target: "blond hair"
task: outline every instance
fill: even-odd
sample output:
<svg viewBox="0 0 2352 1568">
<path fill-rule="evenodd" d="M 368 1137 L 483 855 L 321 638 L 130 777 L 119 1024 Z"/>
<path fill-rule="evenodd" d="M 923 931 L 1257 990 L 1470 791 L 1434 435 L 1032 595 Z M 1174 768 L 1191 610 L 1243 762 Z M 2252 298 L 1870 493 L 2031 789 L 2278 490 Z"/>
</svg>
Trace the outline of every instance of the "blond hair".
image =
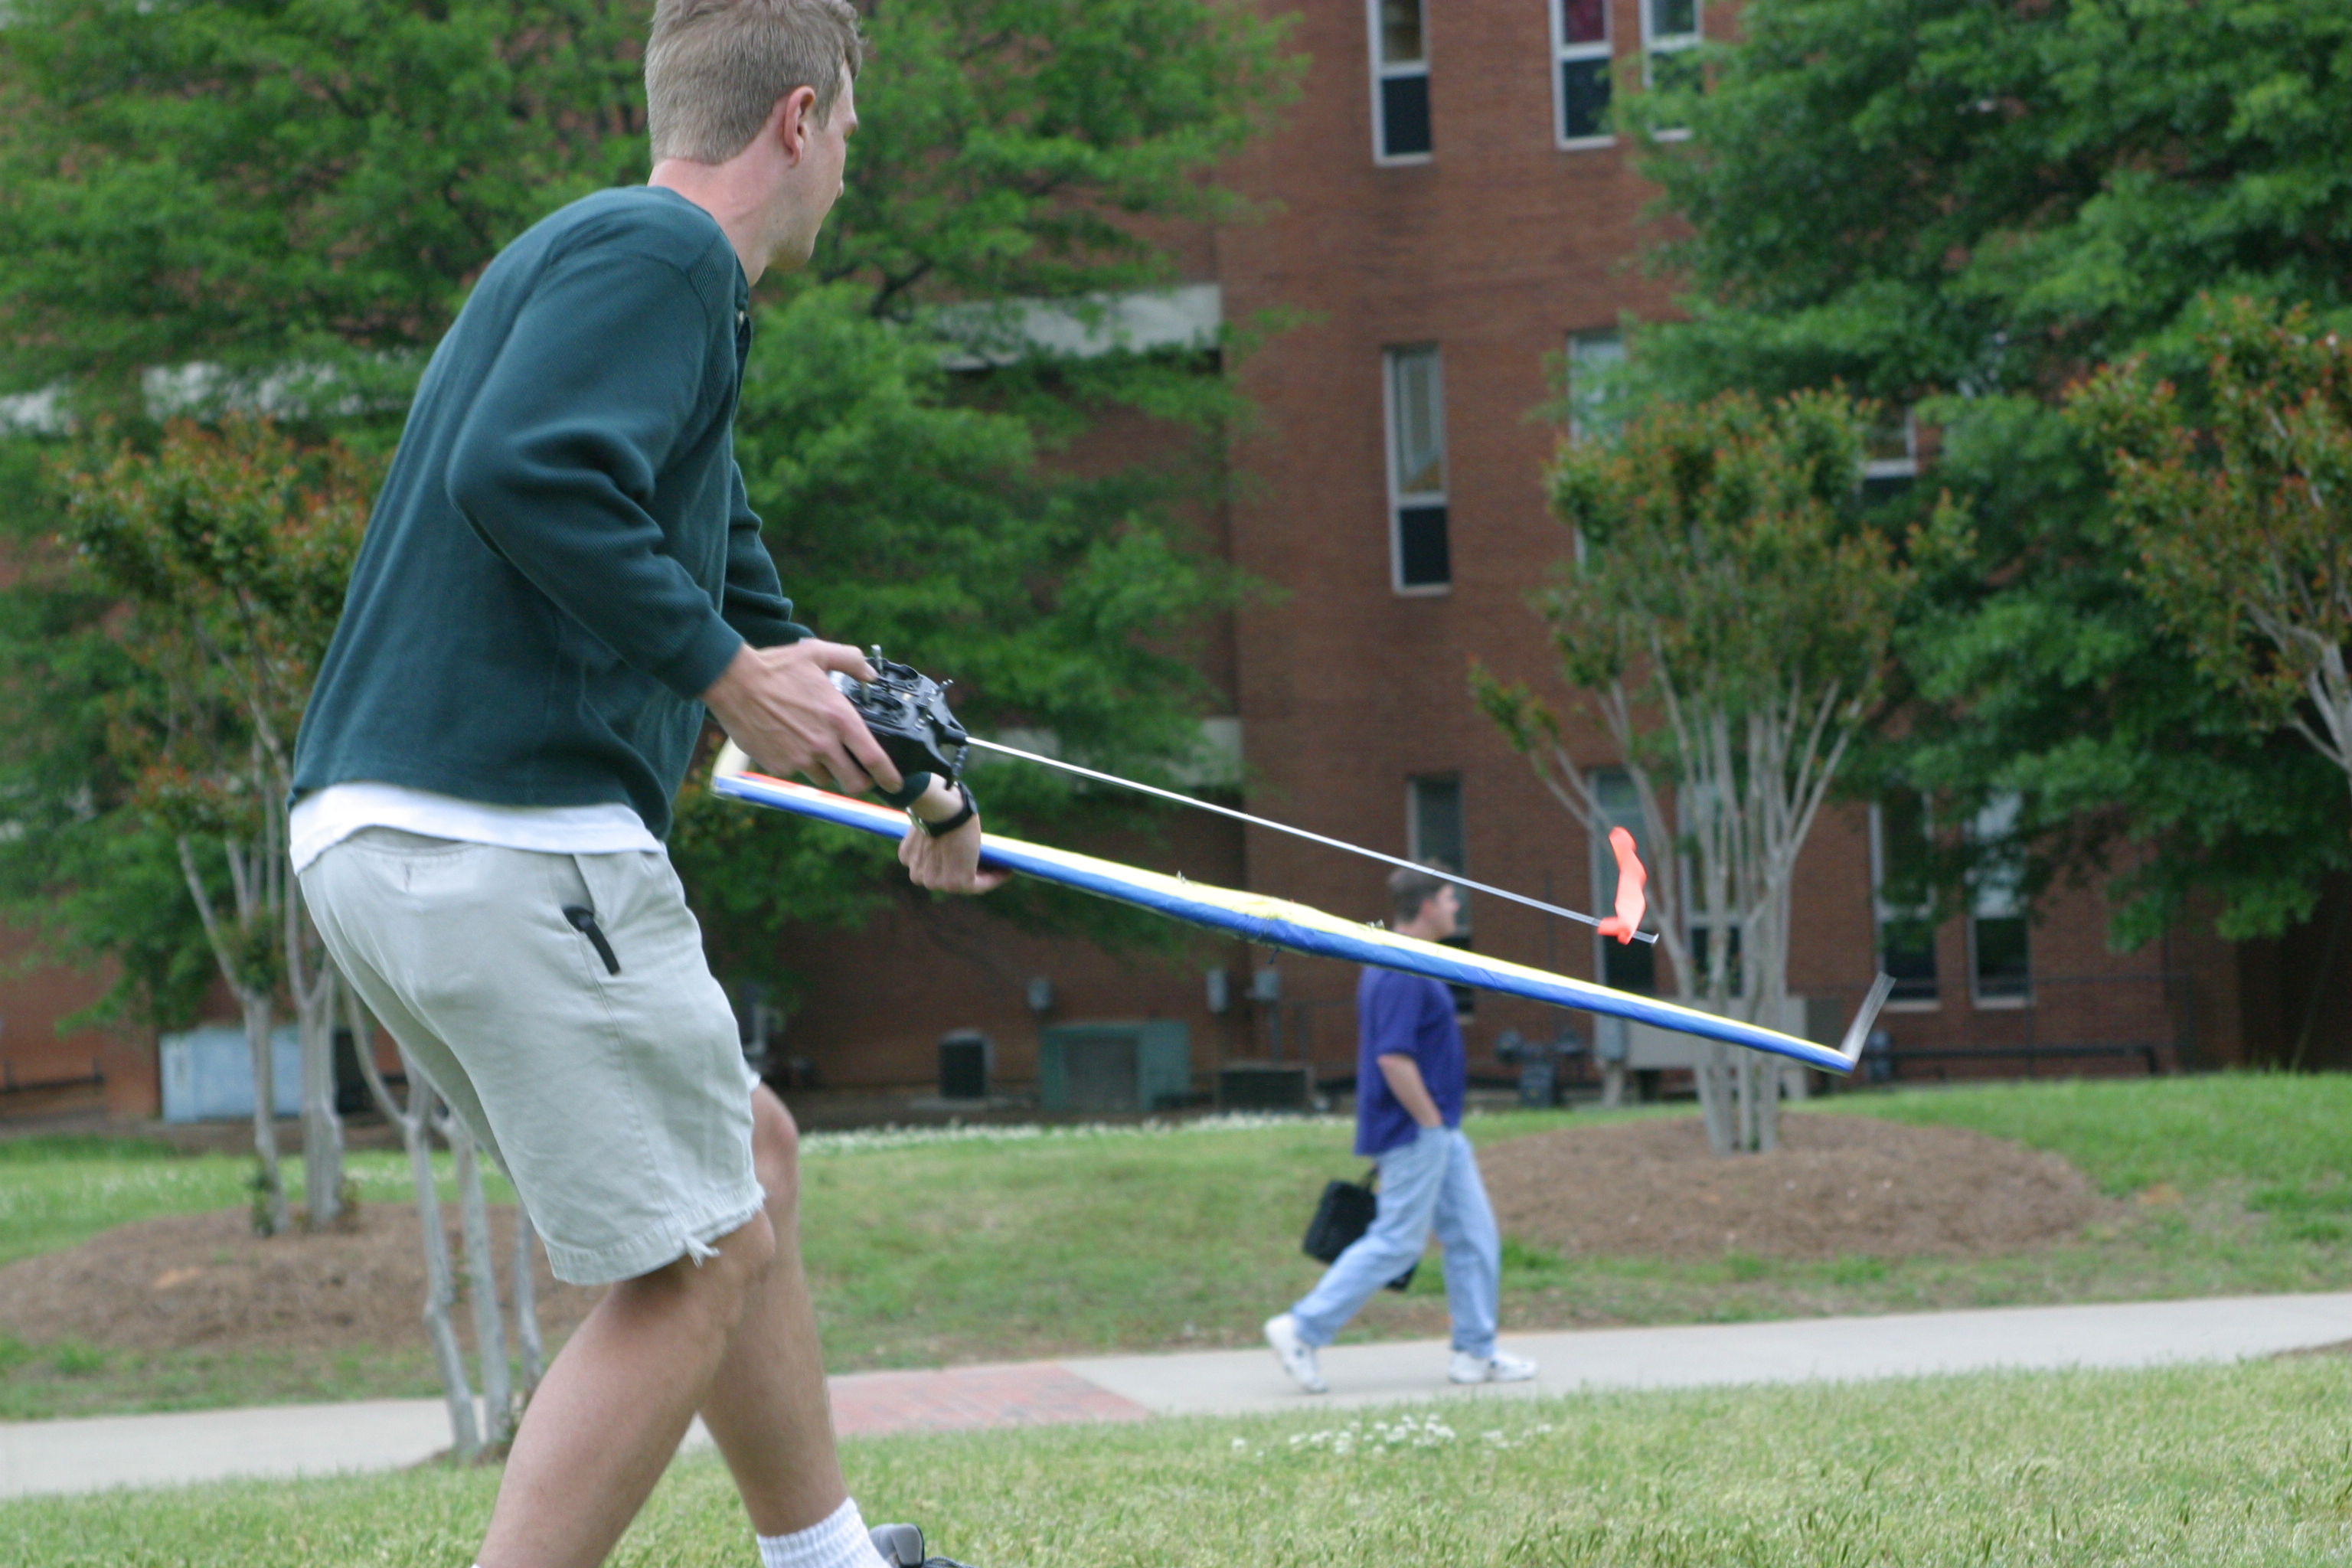
<svg viewBox="0 0 2352 1568">
<path fill-rule="evenodd" d="M 839 95 L 844 70 L 854 78 L 863 61 L 857 16 L 849 0 L 657 0 L 645 65 L 652 159 L 679 158 L 709 164 L 725 163 L 751 142 L 781 99 L 802 86 L 814 90 L 811 122 L 824 125 Z"/>
</svg>

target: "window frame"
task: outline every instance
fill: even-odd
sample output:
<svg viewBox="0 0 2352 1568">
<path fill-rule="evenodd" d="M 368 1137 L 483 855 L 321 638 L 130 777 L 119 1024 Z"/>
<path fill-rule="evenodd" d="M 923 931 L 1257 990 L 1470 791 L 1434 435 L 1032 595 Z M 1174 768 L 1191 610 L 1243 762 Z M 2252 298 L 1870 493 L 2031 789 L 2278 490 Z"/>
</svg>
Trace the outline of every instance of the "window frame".
<svg viewBox="0 0 2352 1568">
<path fill-rule="evenodd" d="M 2005 868 L 1999 879 L 2006 885 L 1989 888 L 1979 875 L 1971 875 L 1969 894 L 1968 930 L 1968 978 L 1971 1005 L 1978 1010 L 1995 1011 L 2021 1010 L 2035 1004 L 2030 907 L 2021 890 L 2014 885 L 2011 873 Z M 1979 958 L 1979 923 L 1994 920 L 2021 921 L 2026 938 L 2025 969 L 2021 990 L 2014 994 L 1988 994 L 1982 989 Z M 1977 814 L 1970 826 L 1970 837 L 1979 844 L 2010 835 L 2021 807 L 2021 798 L 2013 793 L 1997 796 Z M 1996 900 L 2003 906 L 2003 912 L 1991 912 L 1986 906 Z"/>
<path fill-rule="evenodd" d="M 1886 870 L 1883 804 L 1874 798 L 1868 805 L 1868 829 L 1874 927 L 1874 951 L 1878 973 L 1885 973 L 1885 929 L 1891 921 L 1906 920 L 1924 921 L 1934 915 L 1933 902 L 1906 909 L 1890 904 L 1883 895 Z M 1941 1010 L 1943 987 L 1940 964 L 1932 982 L 1937 991 L 1930 996 L 1889 997 L 1883 1009 L 1892 1012 L 1933 1012 Z M 1933 817 L 1925 800 L 1921 804 L 1922 826 L 1928 835 L 1933 834 Z M 1929 958 L 1932 964 L 1937 958 L 1933 927 L 1929 928 Z"/>
<path fill-rule="evenodd" d="M 1468 816 L 1465 779 L 1459 771 L 1409 774 L 1406 781 L 1407 858 L 1419 865 L 1435 860 L 1455 877 L 1466 877 Z M 1436 855 L 1423 840 L 1423 791 L 1430 786 L 1450 786 L 1454 798 L 1454 826 L 1459 852 L 1450 858 L 1457 863 L 1446 865 L 1446 858 Z M 1472 932 L 1471 891 L 1457 886 L 1455 890 L 1460 905 L 1456 934 L 1466 938 Z"/>
<path fill-rule="evenodd" d="M 1570 330 L 1565 335 L 1563 391 L 1567 415 L 1567 439 L 1575 446 L 1610 434 L 1597 424 L 1588 430 L 1579 421 L 1580 399 L 1577 388 L 1577 369 L 1580 361 L 1590 361 L 1601 369 L 1626 363 L 1627 353 L 1622 326 Z M 1596 347 L 1605 342 L 1614 350 L 1595 358 L 1588 345 Z"/>
<path fill-rule="evenodd" d="M 1604 820 L 1587 833 L 1592 879 L 1591 909 L 1613 910 L 1618 871 L 1614 852 L 1607 841 L 1609 829 L 1622 826 L 1633 835 L 1643 864 L 1657 875 L 1657 863 L 1650 849 L 1647 821 L 1629 770 L 1618 765 L 1591 769 L 1589 779 Z M 1596 930 L 1592 931 L 1594 976 L 1598 983 L 1631 989 L 1612 977 L 1612 954 L 1641 952 L 1652 965 L 1649 990 L 1633 994 L 1661 995 L 1656 956 L 1662 944 L 1623 944 Z M 1610 805 L 1603 795 L 1622 785 L 1626 795 L 1622 805 Z M 1645 914 L 1645 929 L 1654 929 L 1657 923 L 1654 907 Z"/>
<path fill-rule="evenodd" d="M 1693 30 L 1687 34 L 1658 35 L 1653 26 L 1654 9 L 1663 0 L 1640 0 L 1642 32 L 1642 83 L 1645 92 L 1655 88 L 1655 62 L 1659 56 L 1686 52 L 1702 47 L 1705 42 L 1705 0 L 1690 0 L 1693 11 Z M 1691 133 L 1688 127 L 1678 127 L 1653 132 L 1654 139 L 1663 142 L 1687 139 Z"/>
<path fill-rule="evenodd" d="M 1423 79 L 1425 96 L 1431 89 L 1432 71 L 1429 48 L 1427 0 L 1412 0 L 1420 10 L 1423 52 L 1420 61 L 1392 67 L 1385 62 L 1381 14 L 1382 0 L 1365 0 L 1368 34 L 1371 149 L 1375 167 L 1406 167 L 1430 163 L 1433 159 L 1433 122 L 1430 138 L 1431 147 L 1423 152 L 1391 154 L 1386 151 L 1387 132 L 1384 82 L 1418 75 Z"/>
<path fill-rule="evenodd" d="M 1450 470 L 1447 466 L 1444 363 L 1441 346 L 1433 341 L 1385 346 L 1381 352 L 1382 417 L 1385 491 L 1387 496 L 1391 592 L 1410 598 L 1450 595 L 1454 581 L 1451 554 Z M 1442 479 L 1440 489 L 1433 492 L 1406 492 L 1402 489 L 1401 411 L 1397 388 L 1399 366 L 1405 356 L 1427 353 L 1433 361 L 1433 414 Z M 1444 512 L 1447 564 L 1444 581 L 1407 584 L 1404 579 L 1403 513 L 1406 509 L 1434 507 Z"/>
<path fill-rule="evenodd" d="M 1601 0 L 1603 37 L 1598 44 L 1569 44 L 1564 37 L 1563 13 L 1567 0 L 1546 0 L 1551 47 L 1551 83 L 1554 103 L 1552 128 L 1555 148 L 1561 151 L 1584 151 L 1615 146 L 1617 139 L 1614 133 L 1606 132 L 1590 136 L 1571 137 L 1567 134 L 1568 104 L 1564 79 L 1564 68 L 1571 63 L 1600 62 L 1604 68 L 1612 67 L 1614 40 L 1613 6 L 1610 0 Z M 1613 103 L 1614 84 L 1612 76 L 1611 96 Z"/>
</svg>

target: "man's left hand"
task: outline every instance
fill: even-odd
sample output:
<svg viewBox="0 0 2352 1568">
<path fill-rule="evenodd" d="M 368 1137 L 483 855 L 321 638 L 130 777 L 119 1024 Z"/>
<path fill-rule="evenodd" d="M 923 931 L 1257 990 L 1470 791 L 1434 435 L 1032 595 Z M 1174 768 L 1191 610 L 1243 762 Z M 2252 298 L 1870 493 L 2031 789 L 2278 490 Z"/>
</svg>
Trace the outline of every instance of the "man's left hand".
<svg viewBox="0 0 2352 1568">
<path fill-rule="evenodd" d="M 901 840 L 898 856 L 918 886 L 942 892 L 978 894 L 989 891 L 1009 880 L 1010 872 L 981 869 L 982 822 L 977 814 L 948 834 L 937 837 L 912 823 Z M 913 804 L 913 812 L 932 821 L 944 821 L 963 809 L 962 796 L 935 778 L 929 790 Z"/>
</svg>

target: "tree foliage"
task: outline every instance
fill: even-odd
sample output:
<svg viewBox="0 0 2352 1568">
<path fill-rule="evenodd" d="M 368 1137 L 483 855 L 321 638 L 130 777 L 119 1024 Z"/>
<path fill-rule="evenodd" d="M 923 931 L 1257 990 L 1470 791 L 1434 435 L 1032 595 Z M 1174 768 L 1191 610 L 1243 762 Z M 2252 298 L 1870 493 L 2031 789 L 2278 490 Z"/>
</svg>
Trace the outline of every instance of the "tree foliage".
<svg viewBox="0 0 2352 1568">
<path fill-rule="evenodd" d="M 2322 321 L 2341 319 L 2352 296 L 2352 20 L 2342 8 L 2225 0 L 2189 7 L 2140 0 L 1756 0 L 1742 8 L 1740 41 L 1711 48 L 1706 89 L 1627 99 L 1636 126 L 1687 125 L 1688 141 L 1654 142 L 1645 166 L 1685 227 L 1657 255 L 1689 282 L 1687 321 L 1643 330 L 1635 350 L 1654 391 L 1689 398 L 1731 385 L 1772 392 L 1838 382 L 1918 414 L 1942 437 L 1929 480 L 1959 519 L 1899 638 L 1906 720 L 1868 759 L 1869 776 L 1936 790 L 1961 817 L 1999 793 L 2020 792 L 2036 883 L 2063 872 L 2106 879 L 2123 942 L 2149 938 L 2200 889 L 2219 895 L 2227 934 L 2273 931 L 2308 908 L 2322 871 L 2346 862 L 2344 792 L 2308 748 L 2251 732 L 2132 575 L 2137 562 L 2095 453 L 2057 406 L 2063 388 L 2101 363 L 2143 354 L 2150 373 L 2193 383 L 2207 291 L 2309 304 Z M 1922 519 L 1937 503 L 1923 492 L 1909 506 Z"/>
<path fill-rule="evenodd" d="M 951 678 L 974 726 L 1050 729 L 1067 749 L 1163 774 L 1181 762 L 1214 702 L 1184 655 L 1234 583 L 1209 563 L 1185 520 L 1223 483 L 1221 430 L 1238 414 L 1211 342 L 1190 350 L 1056 358 L 1024 342 L 1002 296 L 1051 296 L 1090 321 L 1105 294 L 1171 276 L 1155 222 L 1234 209 L 1212 165 L 1266 123 L 1297 85 L 1282 26 L 1236 0 L 898 0 L 865 8 L 868 44 L 845 194 L 809 271 L 763 280 L 738 448 L 790 593 L 828 637 L 875 643 Z M 427 351 L 497 248 L 568 198 L 646 174 L 639 56 L 645 11 L 577 0 L 520 7 L 492 0 L 18 1 L 0 36 L 0 393 L 63 386 L 69 408 L 115 412 L 129 431 L 174 406 L 210 420 L 236 408 L 268 408 L 310 442 L 331 434 L 361 453 L 387 448 Z M 730 960 L 757 971 L 786 919 L 851 925 L 892 894 L 889 858 L 756 814 L 688 808 L 675 847 L 691 891 Z M 55 733 L 0 737 L 35 814 L 68 818 L 82 779 L 105 779 L 95 694 L 120 678 L 121 651 L 93 633 L 95 611 L 45 578 L 0 592 L 0 680 L 58 716 Z M 135 900 L 99 891 L 160 874 L 127 817 L 104 814 L 80 829 L 82 881 L 52 934 L 80 952 L 111 948 Z M 982 775 L 992 824 L 1059 833 L 1140 819 L 1131 809 L 1000 768 Z M 1108 413 L 1154 419 L 1178 437 L 1156 461 L 1104 471 L 1069 448 Z M 186 927 L 165 924 L 137 967 L 142 994 L 168 1013 L 191 1005 Z M 1008 889 L 986 907 L 1025 921 L 1081 924 L 1057 900 Z M 11 531 L 37 537 L 41 502 L 26 492 Z M 1090 935 L 1139 937 L 1143 926 L 1085 919 Z M 71 649 L 37 627 L 76 626 Z"/>
<path fill-rule="evenodd" d="M 1564 444 L 1549 475 L 1552 510 L 1576 534 L 1576 555 L 1537 598 L 1566 685 L 1613 737 L 1640 803 L 1651 847 L 1688 867 L 1688 884 L 1668 865 L 1649 882 L 1680 998 L 1779 1027 L 1785 996 L 1790 893 L 1796 862 L 1850 746 L 1878 698 L 1909 573 L 1855 504 L 1864 414 L 1843 395 L 1803 392 L 1769 404 L 1735 392 L 1696 406 L 1664 405 L 1631 422 L 1613 441 Z M 1597 783 L 1569 756 L 1556 713 L 1529 689 L 1473 668 L 1474 692 L 1553 794 L 1597 839 L 1611 825 Z M 1778 1079 L 1759 1090 L 1754 1053 L 1708 1047 L 1697 1077 L 1717 1151 L 1775 1146 Z M 1727 1064 L 1737 1060 L 1738 1119 Z"/>
<path fill-rule="evenodd" d="M 242 1005 L 254 1070 L 256 1132 L 268 1228 L 284 1229 L 287 1211 L 277 1172 L 269 1067 L 273 1014 L 282 995 L 300 1021 L 307 1184 L 311 1224 L 331 1224 L 341 1207 L 341 1177 L 331 1055 L 337 976 L 308 917 L 291 863 L 288 821 L 295 730 L 336 621 L 375 476 L 371 467 L 339 447 L 305 450 L 266 423 L 233 416 L 219 431 L 175 423 L 152 454 L 126 445 L 103 466 L 63 474 L 70 565 L 81 598 L 108 605 L 102 633 L 118 645 L 133 677 L 104 696 L 107 752 L 127 787 L 118 810 L 170 841 L 219 974 Z"/>
<path fill-rule="evenodd" d="M 2253 725 L 2290 727 L 2352 780 L 2352 676 L 2346 668 L 2346 646 L 2352 641 L 2352 351 L 2336 332 L 2314 332 L 2306 310 L 2278 313 L 2240 300 L 2198 342 L 2210 357 L 2201 416 L 2169 382 L 2148 385 L 2138 359 L 2107 369 L 2071 396 L 2070 410 L 2110 448 L 2116 500 L 2141 557 L 2137 578 L 2210 678 L 2247 702 Z"/>
</svg>

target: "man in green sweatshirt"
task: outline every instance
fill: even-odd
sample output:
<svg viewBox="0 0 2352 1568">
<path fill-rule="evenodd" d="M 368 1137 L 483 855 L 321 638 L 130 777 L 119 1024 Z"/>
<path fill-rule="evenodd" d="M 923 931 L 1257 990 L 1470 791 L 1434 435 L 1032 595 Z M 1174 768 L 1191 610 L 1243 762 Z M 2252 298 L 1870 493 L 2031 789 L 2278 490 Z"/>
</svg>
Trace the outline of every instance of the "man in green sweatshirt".
<svg viewBox="0 0 2352 1568">
<path fill-rule="evenodd" d="M 920 886 L 978 893 L 1001 879 L 978 868 L 980 825 L 966 792 L 901 778 L 829 678 L 872 673 L 857 652 L 795 626 L 732 456 L 730 427 L 750 335 L 748 291 L 765 268 L 803 266 L 841 188 L 861 44 L 848 0 L 658 0 L 646 64 L 654 169 L 647 187 L 601 191 L 543 219 L 493 260 L 425 373 L 298 741 L 291 848 L 307 901 L 341 971 L 430 1082 L 511 1173 L 561 1279 L 611 1288 L 551 1367 L 518 1432 L 478 1563 L 485 1568 L 596 1564 L 635 1514 L 698 1413 L 732 1470 L 767 1568 L 863 1568 L 922 1560 L 910 1526 L 866 1531 L 836 1460 L 813 1312 L 796 1245 L 794 1127 L 781 1102 L 743 1070 L 735 1024 L 660 843 L 707 711 L 764 769 L 856 792 L 879 787 L 915 819 L 899 854 Z"/>
</svg>

